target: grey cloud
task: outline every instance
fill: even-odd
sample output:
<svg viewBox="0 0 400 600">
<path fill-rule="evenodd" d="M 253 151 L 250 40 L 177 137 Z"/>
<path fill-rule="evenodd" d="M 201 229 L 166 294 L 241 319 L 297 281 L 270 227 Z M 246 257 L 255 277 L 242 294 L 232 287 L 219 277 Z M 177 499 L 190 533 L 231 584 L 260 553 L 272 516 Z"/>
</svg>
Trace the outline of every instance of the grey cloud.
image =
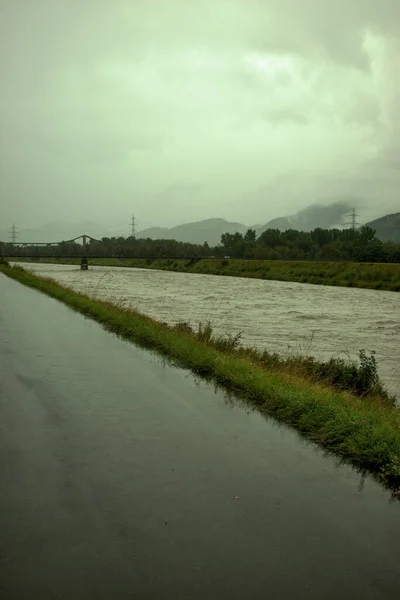
<svg viewBox="0 0 400 600">
<path fill-rule="evenodd" d="M 277 110 L 268 112 L 265 116 L 265 119 L 269 121 L 284 122 L 292 123 L 300 126 L 305 125 L 310 121 L 305 115 L 295 111 L 288 109 L 279 109 Z"/>
<path fill-rule="evenodd" d="M 203 191 L 205 186 L 203 184 L 196 182 L 189 182 L 189 183 L 177 181 L 167 187 L 166 192 L 168 195 L 183 194 L 199 194 Z"/>
<path fill-rule="evenodd" d="M 262 222 L 283 212 L 288 214 L 308 204 L 356 193 L 370 210 L 375 203 L 377 212 L 394 204 L 399 181 L 397 141 L 400 128 L 396 96 L 400 91 L 400 3 L 396 0 L 301 0 L 262 0 L 255 2 L 220 0 L 172 0 L 168 2 L 141 0 L 95 0 L 59 2 L 48 0 L 1 3 L 0 66 L 3 75 L 0 96 L 0 191 L 4 199 L 0 216 L 7 221 L 43 219 L 51 210 L 58 219 L 74 208 L 87 211 L 87 219 L 95 206 L 100 219 L 120 221 L 132 212 L 132 197 L 142 225 L 165 224 L 220 215 L 246 222 Z M 248 63 L 255 56 L 272 58 L 265 66 Z M 171 209 L 166 216 L 162 210 L 167 197 Z"/>
</svg>

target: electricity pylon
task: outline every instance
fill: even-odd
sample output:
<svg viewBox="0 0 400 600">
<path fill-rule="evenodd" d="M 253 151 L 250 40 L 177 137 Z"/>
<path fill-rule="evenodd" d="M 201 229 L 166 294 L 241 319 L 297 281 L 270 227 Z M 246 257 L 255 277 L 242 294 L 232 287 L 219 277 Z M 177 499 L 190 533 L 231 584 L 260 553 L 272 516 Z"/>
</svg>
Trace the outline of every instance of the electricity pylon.
<svg viewBox="0 0 400 600">
<path fill-rule="evenodd" d="M 134 237 L 135 237 L 136 233 L 136 222 L 135 217 L 136 216 L 132 215 L 131 222 L 131 236 Z"/>
<path fill-rule="evenodd" d="M 13 225 L 9 230 L 9 231 L 11 238 L 11 243 L 14 244 L 15 244 L 18 236 L 18 232 L 15 223 L 13 223 Z"/>
<path fill-rule="evenodd" d="M 349 225 L 352 230 L 355 231 L 359 225 L 359 224 L 357 221 L 358 213 L 357 215 L 354 207 L 349 215 L 345 215 L 351 218 L 351 221 L 345 224 L 348 225 Z"/>
</svg>

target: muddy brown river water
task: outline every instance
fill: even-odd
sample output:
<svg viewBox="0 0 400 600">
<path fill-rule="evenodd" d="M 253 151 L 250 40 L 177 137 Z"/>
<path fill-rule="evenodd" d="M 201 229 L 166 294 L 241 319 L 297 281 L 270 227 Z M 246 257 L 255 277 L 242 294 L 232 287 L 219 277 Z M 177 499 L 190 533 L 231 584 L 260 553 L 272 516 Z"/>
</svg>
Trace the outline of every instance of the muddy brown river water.
<svg viewBox="0 0 400 600">
<path fill-rule="evenodd" d="M 200 321 L 211 321 L 213 327 L 220 332 L 242 333 L 243 343 L 283 354 L 296 353 L 312 355 L 322 360 L 335 356 L 357 358 L 360 349 L 376 352 L 380 374 L 390 392 L 399 395 L 400 383 L 400 294 L 394 292 L 356 289 L 220 276 L 188 274 L 143 269 L 92 267 L 87 271 L 81 271 L 74 265 L 24 264 L 26 268 L 95 297 L 130 306 L 156 319 L 170 323 L 183 320 L 195 325 Z"/>
</svg>

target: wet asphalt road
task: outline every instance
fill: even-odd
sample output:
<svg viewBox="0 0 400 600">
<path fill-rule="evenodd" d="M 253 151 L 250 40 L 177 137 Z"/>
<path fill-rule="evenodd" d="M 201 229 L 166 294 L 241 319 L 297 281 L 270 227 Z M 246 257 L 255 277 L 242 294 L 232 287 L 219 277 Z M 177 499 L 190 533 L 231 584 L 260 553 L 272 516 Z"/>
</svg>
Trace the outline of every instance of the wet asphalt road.
<svg viewBox="0 0 400 600">
<path fill-rule="evenodd" d="M 104 332 L 99 325 L 78 315 L 59 303 L 0 275 L 0 523 L 1 529 L 0 596 L 2 600 L 145 599 L 352 599 L 397 599 L 400 582 L 400 504 L 389 502 L 389 495 L 368 477 L 360 489 L 358 475 L 348 467 L 339 467 L 293 433 L 230 401 L 206 383 L 196 381 L 188 372 L 164 365 L 160 359 Z"/>
</svg>

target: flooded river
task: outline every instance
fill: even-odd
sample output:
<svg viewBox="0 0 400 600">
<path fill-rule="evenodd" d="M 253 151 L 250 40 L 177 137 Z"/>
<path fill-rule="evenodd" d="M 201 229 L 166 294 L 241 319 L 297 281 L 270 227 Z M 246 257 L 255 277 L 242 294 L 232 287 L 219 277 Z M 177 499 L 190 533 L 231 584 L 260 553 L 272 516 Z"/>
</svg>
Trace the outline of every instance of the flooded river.
<svg viewBox="0 0 400 600">
<path fill-rule="evenodd" d="M 400 294 L 392 292 L 334 287 L 207 275 L 199 275 L 140 269 L 100 267 L 90 267 L 89 271 L 81 271 L 74 265 L 24 264 L 25 267 L 89 295 L 130 306 L 159 320 L 171 323 L 183 320 L 195 325 L 200 321 L 210 321 L 217 331 L 235 333 L 242 332 L 243 343 L 283 354 L 296 353 L 312 355 L 320 359 L 338 356 L 357 358 L 359 350 L 375 351 L 381 376 L 390 391 L 399 396 L 400 382 Z"/>
</svg>

